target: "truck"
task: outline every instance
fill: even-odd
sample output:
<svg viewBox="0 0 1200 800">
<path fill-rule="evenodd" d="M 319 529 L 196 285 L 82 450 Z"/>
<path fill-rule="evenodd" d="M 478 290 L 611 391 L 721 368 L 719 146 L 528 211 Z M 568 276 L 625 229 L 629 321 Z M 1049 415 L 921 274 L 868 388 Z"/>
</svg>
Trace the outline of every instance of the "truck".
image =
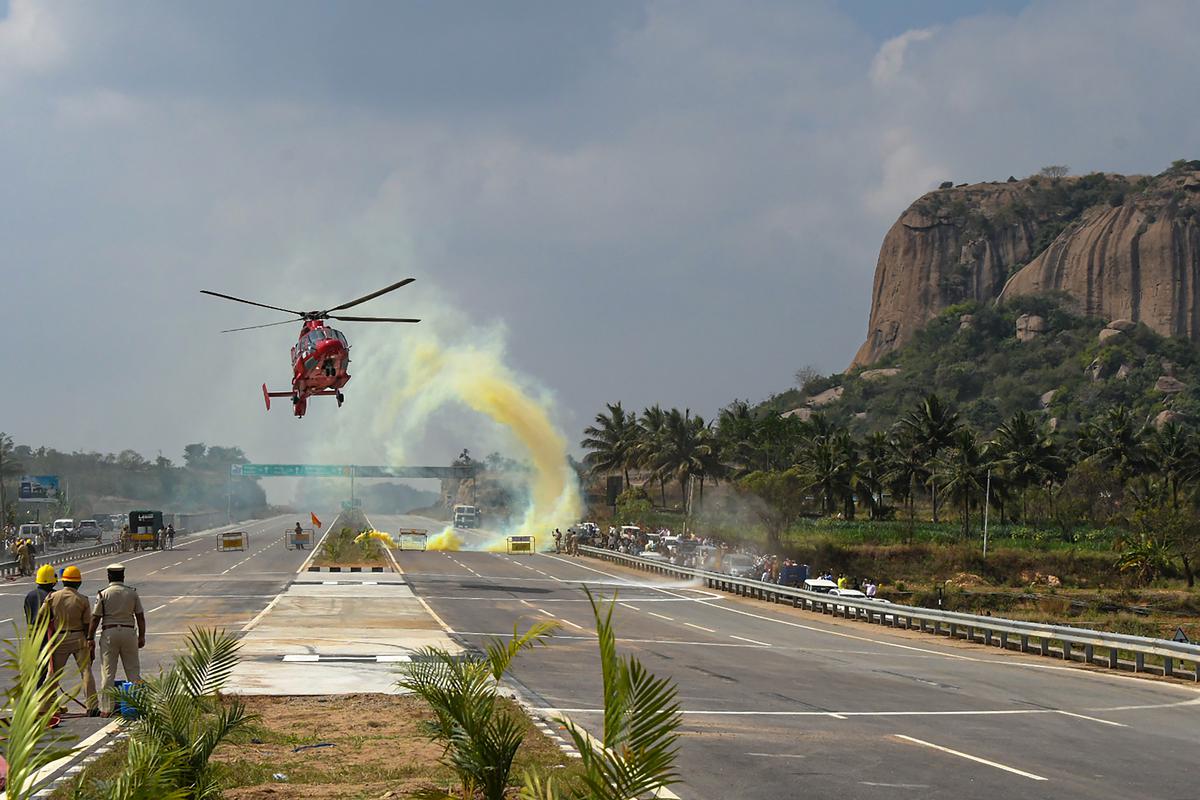
<svg viewBox="0 0 1200 800">
<path fill-rule="evenodd" d="M 468 529 L 480 527 L 480 514 L 478 508 L 472 505 L 465 505 L 462 504 L 453 506 L 453 526 L 456 528 Z"/>
</svg>

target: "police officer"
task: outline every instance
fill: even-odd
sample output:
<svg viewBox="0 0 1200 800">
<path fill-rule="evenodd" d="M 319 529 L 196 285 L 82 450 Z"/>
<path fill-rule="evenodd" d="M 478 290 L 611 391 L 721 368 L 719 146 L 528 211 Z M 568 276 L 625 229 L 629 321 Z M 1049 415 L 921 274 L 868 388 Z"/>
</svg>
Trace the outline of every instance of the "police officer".
<svg viewBox="0 0 1200 800">
<path fill-rule="evenodd" d="M 52 593 L 45 602 L 57 631 L 61 631 L 65 636 L 52 655 L 52 670 L 58 674 L 73 656 L 82 676 L 85 704 L 89 716 L 98 716 L 95 680 L 92 665 L 95 656 L 94 641 L 86 637 L 91 621 L 91 606 L 87 597 L 78 591 L 82 580 L 81 573 L 77 566 L 66 566 L 62 573 L 63 588 Z"/>
<path fill-rule="evenodd" d="M 108 585 L 98 593 L 87 637 L 93 641 L 98 628 L 100 632 L 101 685 L 105 689 L 100 698 L 101 716 L 112 716 L 115 701 L 108 689 L 113 686 L 116 677 L 118 658 L 123 666 L 127 681 L 134 682 L 140 681 L 140 664 L 138 650 L 145 645 L 146 623 L 144 609 L 135 589 L 124 584 L 125 568 L 123 564 L 110 564 L 107 568 Z"/>
</svg>

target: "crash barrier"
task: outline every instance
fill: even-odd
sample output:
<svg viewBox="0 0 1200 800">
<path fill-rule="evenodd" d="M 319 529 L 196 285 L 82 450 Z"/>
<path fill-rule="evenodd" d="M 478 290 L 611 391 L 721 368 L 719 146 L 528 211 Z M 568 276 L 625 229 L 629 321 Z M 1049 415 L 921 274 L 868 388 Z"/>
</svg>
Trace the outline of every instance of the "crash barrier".
<svg viewBox="0 0 1200 800">
<path fill-rule="evenodd" d="M 298 533 L 294 527 L 285 530 L 285 547 L 289 550 L 298 550 L 311 549 L 314 534 L 314 530 L 310 528 L 301 529 Z"/>
<path fill-rule="evenodd" d="M 231 531 L 218 534 L 217 539 L 217 547 L 218 551 L 222 551 L 245 550 L 248 546 L 248 534 L 243 531 Z"/>
<path fill-rule="evenodd" d="M 400 550 L 426 550 L 427 544 L 427 531 L 422 529 L 402 529 L 397 532 L 397 541 Z"/>
<path fill-rule="evenodd" d="M 514 553 L 531 553 L 535 552 L 535 537 L 531 536 L 509 536 L 507 539 L 507 552 L 511 554 Z"/>
<path fill-rule="evenodd" d="M 97 556 L 118 552 L 118 544 L 114 542 L 49 554 L 35 556 L 35 565 L 49 564 L 54 565 L 69 563 Z M 19 575 L 19 565 L 16 560 L 0 563 L 0 576 Z"/>
<path fill-rule="evenodd" d="M 705 587 L 775 603 L 787 603 L 796 608 L 908 630 L 915 630 L 986 645 L 1080 662 L 1119 670 L 1185 677 L 1200 682 L 1200 645 L 1078 628 L 945 611 L 890 603 L 885 601 L 843 597 L 671 564 L 665 560 L 632 556 L 603 549 L 581 546 L 578 551 L 583 555 L 672 577 L 702 580 Z M 1191 664 L 1191 669 L 1182 669 L 1184 662 Z M 1147 656 L 1160 663 L 1147 663 Z"/>
</svg>

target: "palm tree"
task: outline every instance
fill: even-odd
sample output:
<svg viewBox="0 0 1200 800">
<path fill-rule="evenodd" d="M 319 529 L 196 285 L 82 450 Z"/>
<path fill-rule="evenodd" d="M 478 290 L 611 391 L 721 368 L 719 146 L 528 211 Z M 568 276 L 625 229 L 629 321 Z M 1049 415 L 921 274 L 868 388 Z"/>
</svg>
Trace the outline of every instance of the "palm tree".
<svg viewBox="0 0 1200 800">
<path fill-rule="evenodd" d="M 929 478 L 929 471 L 924 449 L 911 430 L 897 423 L 888 439 L 889 456 L 888 461 L 889 467 L 883 478 L 891 487 L 894 495 L 905 500 L 908 507 L 909 525 L 908 538 L 911 543 L 915 525 L 915 508 L 916 486 Z"/>
<path fill-rule="evenodd" d="M 861 460 L 858 467 L 856 479 L 856 488 L 861 496 L 867 503 L 871 520 L 879 519 L 884 508 L 885 480 L 891 466 L 891 451 L 887 434 L 881 431 L 866 435 L 861 444 Z"/>
<path fill-rule="evenodd" d="M 1024 411 L 1019 411 L 999 426 L 987 446 L 990 453 L 994 455 L 996 466 L 1005 483 L 1021 492 L 1021 520 L 1027 522 L 1027 496 L 1029 487 L 1044 485 L 1065 473 L 1065 463 L 1054 442 L 1033 417 Z"/>
<path fill-rule="evenodd" d="M 1173 422 L 1169 422 L 1150 434 L 1147 456 L 1155 471 L 1166 481 L 1173 509 L 1179 509 L 1179 494 L 1181 484 L 1194 482 L 1200 473 L 1200 446 L 1194 433 L 1185 429 Z"/>
<path fill-rule="evenodd" d="M 1085 427 L 1079 441 L 1081 450 L 1091 459 L 1114 471 L 1124 479 L 1128 480 L 1147 468 L 1148 464 L 1146 443 L 1147 431 L 1145 423 L 1137 421 L 1127 406 L 1114 406 L 1106 411 L 1099 419 Z"/>
<path fill-rule="evenodd" d="M 918 407 L 904 416 L 899 424 L 908 429 L 923 451 L 927 463 L 934 462 L 943 448 L 950 446 L 956 432 L 960 426 L 959 415 L 945 406 L 936 394 L 929 394 Z M 938 522 L 938 500 L 937 479 L 934 475 L 931 480 L 931 498 L 933 522 Z"/>
<path fill-rule="evenodd" d="M 798 466 L 808 485 L 808 490 L 817 492 L 821 499 L 822 510 L 828 517 L 836 514 L 840 503 L 846 518 L 852 518 L 854 509 L 854 490 L 858 460 L 857 450 L 848 433 L 842 429 L 832 429 L 827 432 L 817 433 L 803 448 L 802 459 Z M 817 427 L 824 430 L 823 424 Z"/>
<path fill-rule="evenodd" d="M 589 451 L 584 459 L 595 476 L 619 471 L 623 473 L 626 488 L 630 485 L 629 469 L 636 465 L 637 457 L 638 428 L 635 416 L 626 412 L 620 402 L 613 404 L 607 404 L 608 414 L 596 414 L 595 423 L 584 430 L 585 437 L 579 445 Z"/>
<path fill-rule="evenodd" d="M 660 405 L 656 404 L 644 410 L 638 423 L 638 439 L 635 447 L 638 466 L 652 466 L 664 432 L 667 415 Z M 665 509 L 667 503 L 665 491 L 666 479 L 661 475 L 657 476 L 660 486 L 662 505 Z"/>
<path fill-rule="evenodd" d="M 963 539 L 968 538 L 970 531 L 970 507 L 977 503 L 984 492 L 988 464 L 972 430 L 964 426 L 956 430 L 950 446 L 939 460 L 934 477 L 942 484 L 941 491 L 957 502 L 960 508 Z"/>
<path fill-rule="evenodd" d="M 654 475 L 659 478 L 678 481 L 686 508 L 689 495 L 688 486 L 693 477 L 701 478 L 701 498 L 704 477 L 713 470 L 716 450 L 715 440 L 700 416 L 691 416 L 690 411 L 671 409 L 666 416 L 660 441 L 660 448 L 651 463 Z"/>
<path fill-rule="evenodd" d="M 12 437 L 0 431 L 0 528 L 9 521 L 7 499 L 5 484 L 6 479 L 13 476 L 20 476 L 23 472 L 23 466 L 12 458 L 13 454 L 13 442 Z"/>
</svg>

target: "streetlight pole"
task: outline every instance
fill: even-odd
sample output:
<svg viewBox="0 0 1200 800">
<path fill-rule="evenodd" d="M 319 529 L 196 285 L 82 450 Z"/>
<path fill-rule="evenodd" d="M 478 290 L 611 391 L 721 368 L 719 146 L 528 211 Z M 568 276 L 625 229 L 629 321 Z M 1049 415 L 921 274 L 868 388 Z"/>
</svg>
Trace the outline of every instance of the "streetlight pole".
<svg viewBox="0 0 1200 800">
<path fill-rule="evenodd" d="M 983 528 L 983 557 L 986 558 L 988 546 L 988 527 L 990 500 L 991 469 L 987 471 L 985 495 L 984 521 Z"/>
</svg>

